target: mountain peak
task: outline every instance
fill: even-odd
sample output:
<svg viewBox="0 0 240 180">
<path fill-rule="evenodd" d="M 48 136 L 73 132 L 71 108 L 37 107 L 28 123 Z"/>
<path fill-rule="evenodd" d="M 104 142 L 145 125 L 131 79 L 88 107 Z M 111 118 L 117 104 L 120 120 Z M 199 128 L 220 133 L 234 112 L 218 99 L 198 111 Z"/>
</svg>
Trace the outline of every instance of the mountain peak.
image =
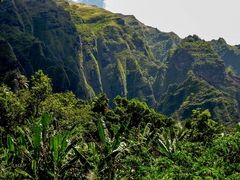
<svg viewBox="0 0 240 180">
<path fill-rule="evenodd" d="M 194 34 L 195 35 L 190 35 L 185 38 L 184 41 L 189 42 L 201 41 L 202 39 L 196 35 Z"/>
<path fill-rule="evenodd" d="M 176 115 L 181 118 L 188 118 L 193 108 L 209 109 L 214 118 L 218 117 L 226 122 L 237 121 L 240 114 L 239 108 L 240 100 L 240 87 L 238 77 L 233 75 L 240 75 L 240 50 L 235 47 L 216 41 L 207 42 L 195 35 L 189 36 L 184 39 L 179 38 L 175 33 L 166 33 L 142 23 L 133 16 L 127 16 L 120 14 L 115 14 L 102 8 L 98 8 L 96 5 L 102 6 L 103 1 L 77 0 L 73 3 L 69 0 L 43 0 L 34 0 L 10 1 L 5 0 L 0 7 L 0 57 L 0 81 L 9 84 L 18 71 L 29 77 L 40 68 L 52 79 L 54 92 L 59 92 L 70 90 L 83 99 L 94 97 L 97 93 L 104 92 L 112 100 L 118 95 L 125 96 L 129 98 L 137 98 L 151 106 L 168 115 Z M 4 74 L 14 74 L 6 82 Z M 94 3 L 94 6 L 80 3 Z"/>
<path fill-rule="evenodd" d="M 225 44 L 227 44 L 224 38 L 219 38 L 217 41 L 220 43 Z"/>
</svg>

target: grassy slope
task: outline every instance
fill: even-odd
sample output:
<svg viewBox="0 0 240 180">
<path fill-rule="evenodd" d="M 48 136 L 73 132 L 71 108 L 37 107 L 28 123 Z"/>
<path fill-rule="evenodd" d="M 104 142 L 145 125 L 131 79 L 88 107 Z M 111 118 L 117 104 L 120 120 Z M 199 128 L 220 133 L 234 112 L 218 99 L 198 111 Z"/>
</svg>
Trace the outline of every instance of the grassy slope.
<svg viewBox="0 0 240 180">
<path fill-rule="evenodd" d="M 69 11 L 71 15 L 79 33 L 82 38 L 82 52 L 83 56 L 81 62 L 88 82 L 93 88 L 95 92 L 105 91 L 110 98 L 113 98 L 117 95 L 121 95 L 131 97 L 137 97 L 144 101 L 148 102 L 151 106 L 156 103 L 152 88 L 158 68 L 160 67 L 155 60 L 149 47 L 147 44 L 135 30 L 126 24 L 124 20 L 121 16 L 102 9 L 87 5 L 72 3 L 69 4 L 63 3 L 65 10 Z"/>
</svg>

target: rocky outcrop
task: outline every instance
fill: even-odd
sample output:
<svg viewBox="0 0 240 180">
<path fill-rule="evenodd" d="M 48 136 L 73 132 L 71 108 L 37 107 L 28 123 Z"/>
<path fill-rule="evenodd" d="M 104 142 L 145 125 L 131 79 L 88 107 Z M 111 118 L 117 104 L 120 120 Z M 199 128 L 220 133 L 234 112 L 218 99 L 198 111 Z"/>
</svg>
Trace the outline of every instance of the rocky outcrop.
<svg viewBox="0 0 240 180">
<path fill-rule="evenodd" d="M 123 19 L 125 24 L 129 26 L 139 33 L 141 36 L 147 43 L 152 52 L 154 57 L 157 61 L 162 62 L 166 61 L 166 60 L 168 56 L 169 50 L 177 46 L 181 41 L 181 39 L 176 34 L 172 32 L 168 33 L 162 32 L 156 28 L 151 27 L 145 25 L 139 21 L 133 16 L 128 16 L 119 14 L 122 18 Z"/>
<path fill-rule="evenodd" d="M 16 79 L 20 72 L 18 68 L 18 63 L 15 55 L 11 46 L 5 39 L 0 36 L 0 74 L 0 82 L 3 83 L 7 84 L 13 88 L 15 88 L 14 79 Z"/>
<path fill-rule="evenodd" d="M 197 36 L 190 36 L 185 39 L 182 42 L 173 52 L 171 56 L 169 56 L 168 65 L 164 82 L 161 91 L 162 95 L 160 101 L 159 111 L 169 115 L 173 113 L 175 117 L 180 119 L 188 117 L 193 109 L 198 108 L 209 109 L 213 114 L 216 119 L 223 119 L 223 121 L 231 121 L 239 118 L 239 114 L 238 110 L 239 104 L 238 96 L 240 84 L 238 83 L 232 83 L 237 81 L 238 77 L 230 76 L 226 71 L 226 67 L 223 60 L 220 57 L 215 51 L 211 44 L 198 38 Z"/>
<path fill-rule="evenodd" d="M 71 90 L 80 97 L 86 99 L 92 97 L 101 92 L 106 93 L 110 100 L 119 95 L 131 98 L 137 98 L 164 113 L 180 119 L 188 117 L 194 108 L 209 108 L 215 117 L 224 121 L 235 121 L 239 120 L 240 88 L 238 46 L 228 46 L 223 39 L 216 41 L 207 42 L 195 36 L 190 36 L 182 40 L 175 33 L 165 33 L 151 27 L 146 26 L 134 17 L 117 14 L 92 6 L 70 2 L 65 0 L 4 0 L 0 7 L 0 81 L 6 83 L 11 82 L 21 73 L 29 77 L 40 68 L 51 77 L 56 92 Z"/>
<path fill-rule="evenodd" d="M 80 79 L 78 53 L 80 46 L 80 39 L 75 27 L 71 20 L 69 13 L 52 1 L 42 1 L 38 0 L 34 1 L 30 0 L 5 0 L 0 6 L 0 35 L 5 38 L 7 42 L 11 45 L 18 61 L 19 67 L 22 73 L 29 76 L 39 69 L 43 69 L 53 80 L 55 90 L 60 91 L 68 89 L 74 91 L 79 95 L 83 93 L 80 89 Z"/>
<path fill-rule="evenodd" d="M 221 39 L 211 41 L 211 43 L 215 50 L 224 61 L 225 65 L 233 70 L 233 72 L 237 74 L 238 75 L 240 75 L 240 65 L 239 67 L 240 61 L 240 50 L 238 46 L 234 46 L 228 45 L 224 39 L 223 38 L 219 38 Z"/>
</svg>

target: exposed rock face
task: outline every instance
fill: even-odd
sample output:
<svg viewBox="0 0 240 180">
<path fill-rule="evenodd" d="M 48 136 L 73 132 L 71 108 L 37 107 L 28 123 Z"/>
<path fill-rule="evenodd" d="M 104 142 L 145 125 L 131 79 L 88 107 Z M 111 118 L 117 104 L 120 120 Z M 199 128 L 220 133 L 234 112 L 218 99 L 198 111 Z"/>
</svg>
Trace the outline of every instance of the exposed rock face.
<svg viewBox="0 0 240 180">
<path fill-rule="evenodd" d="M 176 117 L 185 118 L 191 114 L 191 110 L 197 107 L 206 108 L 210 109 L 216 118 L 223 118 L 227 121 L 231 121 L 234 118 L 239 117 L 238 108 L 240 102 L 237 97 L 239 92 L 240 83 L 233 83 L 237 77 L 231 77 L 226 73 L 224 62 L 214 50 L 210 43 L 204 41 L 195 36 L 190 36 L 183 40 L 181 44 L 177 47 L 168 60 L 168 67 L 162 90 L 162 96 L 160 102 L 159 110 L 167 114 L 175 114 Z M 227 88 L 231 89 L 230 93 Z"/>
<path fill-rule="evenodd" d="M 177 46 L 181 41 L 181 39 L 174 33 L 173 32 L 169 33 L 162 32 L 155 28 L 148 26 L 145 25 L 139 21 L 133 16 L 129 16 L 121 15 L 120 13 L 120 15 L 123 19 L 126 25 L 130 26 L 132 28 L 140 34 L 142 38 L 146 41 L 154 56 L 156 60 L 162 62 L 167 60 L 169 50 Z"/>
<path fill-rule="evenodd" d="M 132 98 L 136 97 L 147 102 L 152 106 L 156 105 L 156 100 L 153 86 L 158 74 L 161 69 L 161 64 L 154 56 L 148 42 L 141 34 L 145 32 L 144 30 L 138 31 L 133 26 L 128 24 L 125 16 L 117 14 L 113 14 L 105 10 L 91 6 L 75 4 L 64 5 L 64 6 L 65 10 L 69 11 L 71 15 L 79 33 L 82 38 L 82 57 L 80 60 L 86 79 L 87 84 L 92 88 L 95 93 L 103 91 L 112 99 L 117 95 L 127 96 L 127 97 Z M 144 27 L 143 23 L 138 26 Z M 134 21 L 138 22 L 136 19 Z"/>
<path fill-rule="evenodd" d="M 103 92 L 111 99 L 118 95 L 136 98 L 146 102 L 151 106 L 168 115 L 173 115 L 177 118 L 185 118 L 189 116 L 192 109 L 200 107 L 210 109 L 215 118 L 225 121 L 239 120 L 240 88 L 239 68 L 240 64 L 239 47 L 227 45 L 223 39 L 216 41 L 206 42 L 195 36 L 190 36 L 183 40 L 173 33 L 165 33 L 151 27 L 146 26 L 140 22 L 133 16 L 126 16 L 119 14 L 114 14 L 108 11 L 92 6 L 59 0 L 4 0 L 0 7 L 0 82 L 11 82 L 20 73 L 30 76 L 39 69 L 43 69 L 53 80 L 54 90 L 57 92 L 71 90 L 82 98 L 89 98 L 94 96 L 98 93 Z"/>
<path fill-rule="evenodd" d="M 43 69 L 47 73 L 53 78 L 54 87 L 58 91 L 69 89 L 74 91 L 78 94 L 83 93 L 79 88 L 80 76 L 79 69 L 78 52 L 80 48 L 80 41 L 79 36 L 68 12 L 64 11 L 62 7 L 56 5 L 56 3 L 52 1 L 30 0 L 5 0 L 0 6 L 0 35 L 4 37 L 12 47 L 17 59 L 22 72 L 28 76 L 32 74 L 39 69 Z"/>
<path fill-rule="evenodd" d="M 224 61 L 226 66 L 231 67 L 232 69 L 236 74 L 240 75 L 240 65 L 239 67 L 240 61 L 240 48 L 237 46 L 232 46 L 228 45 L 224 39 L 220 38 L 221 39 L 211 41 L 211 43 L 213 46 L 215 50 Z"/>
<path fill-rule="evenodd" d="M 14 86 L 14 80 L 20 73 L 20 71 L 18 69 L 18 63 L 15 55 L 12 48 L 9 43 L 0 36 L 0 74 L 0 82 L 5 83 L 12 87 Z"/>
<path fill-rule="evenodd" d="M 163 91 L 166 89 L 169 84 L 175 83 L 179 83 L 183 82 L 187 77 L 190 70 L 192 72 L 200 78 L 206 81 L 210 84 L 215 86 L 219 85 L 224 82 L 225 74 L 225 68 L 224 63 L 219 56 L 215 52 L 210 44 L 202 40 L 195 36 L 189 37 L 183 40 L 182 42 L 169 57 L 168 62 L 168 69 L 166 73 L 165 81 L 165 85 Z"/>
</svg>

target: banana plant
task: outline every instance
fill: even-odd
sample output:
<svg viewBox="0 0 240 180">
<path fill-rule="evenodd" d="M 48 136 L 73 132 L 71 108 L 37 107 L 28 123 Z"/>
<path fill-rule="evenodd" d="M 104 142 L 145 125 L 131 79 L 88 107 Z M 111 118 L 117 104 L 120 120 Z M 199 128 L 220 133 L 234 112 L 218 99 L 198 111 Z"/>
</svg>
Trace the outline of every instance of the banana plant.
<svg viewBox="0 0 240 180">
<path fill-rule="evenodd" d="M 129 154 L 131 150 L 134 150 L 135 148 L 139 148 L 145 145 L 148 150 L 150 149 L 150 145 L 156 138 L 157 137 L 150 138 L 153 134 L 151 130 L 152 123 L 149 123 L 143 127 L 145 128 L 140 132 L 136 134 L 137 141 L 128 141 L 128 144 L 121 140 L 122 129 L 126 128 L 123 126 L 119 127 L 118 132 L 117 130 L 114 136 L 115 137 L 110 138 L 109 134 L 110 134 L 106 126 L 105 122 L 103 118 L 99 118 L 97 126 L 100 139 L 103 146 L 104 151 L 103 152 L 104 156 L 100 159 L 100 163 L 98 166 L 98 170 L 101 177 L 109 179 L 114 179 L 117 166 L 115 165 L 119 159 L 118 158 L 119 156 L 125 154 L 123 153 L 127 153 Z M 140 126 L 139 129 L 141 129 Z"/>
<path fill-rule="evenodd" d="M 14 163 L 15 159 L 20 160 L 22 168 L 18 167 L 14 169 L 15 173 L 26 178 L 31 179 L 40 179 L 44 178 L 55 179 L 62 179 L 68 171 L 70 169 L 78 162 L 84 165 L 88 163 L 85 157 L 81 155 L 75 147 L 78 142 L 74 140 L 75 136 L 75 126 L 70 130 L 63 133 L 60 133 L 51 126 L 51 118 L 48 114 L 44 114 L 40 119 L 40 120 L 33 124 L 33 128 L 25 127 L 17 127 L 17 131 L 19 135 L 18 139 L 14 139 L 11 135 L 7 137 L 7 143 L 6 158 L 9 164 L 10 162 Z"/>
<path fill-rule="evenodd" d="M 181 126 L 179 123 L 176 127 L 172 127 L 165 129 L 163 129 L 161 135 L 159 132 L 158 135 L 158 143 L 159 151 L 165 156 L 166 156 L 171 159 L 173 158 L 173 154 L 176 152 L 177 146 L 177 142 L 181 140 L 182 140 L 185 135 L 186 132 L 185 131 Z"/>
<path fill-rule="evenodd" d="M 100 153 L 103 154 L 100 158 L 100 160 L 98 164 L 97 165 L 98 174 L 103 177 L 107 177 L 109 179 L 113 179 L 115 175 L 114 176 L 114 172 L 116 172 L 116 169 L 114 169 L 114 164 L 117 160 L 117 157 L 124 152 L 127 151 L 127 146 L 125 142 L 121 141 L 120 137 L 121 133 L 121 129 L 119 128 L 118 130 L 112 138 L 110 137 L 109 132 L 107 128 L 104 120 L 103 117 L 99 117 L 97 123 L 97 128 L 100 139 L 102 152 Z"/>
</svg>

